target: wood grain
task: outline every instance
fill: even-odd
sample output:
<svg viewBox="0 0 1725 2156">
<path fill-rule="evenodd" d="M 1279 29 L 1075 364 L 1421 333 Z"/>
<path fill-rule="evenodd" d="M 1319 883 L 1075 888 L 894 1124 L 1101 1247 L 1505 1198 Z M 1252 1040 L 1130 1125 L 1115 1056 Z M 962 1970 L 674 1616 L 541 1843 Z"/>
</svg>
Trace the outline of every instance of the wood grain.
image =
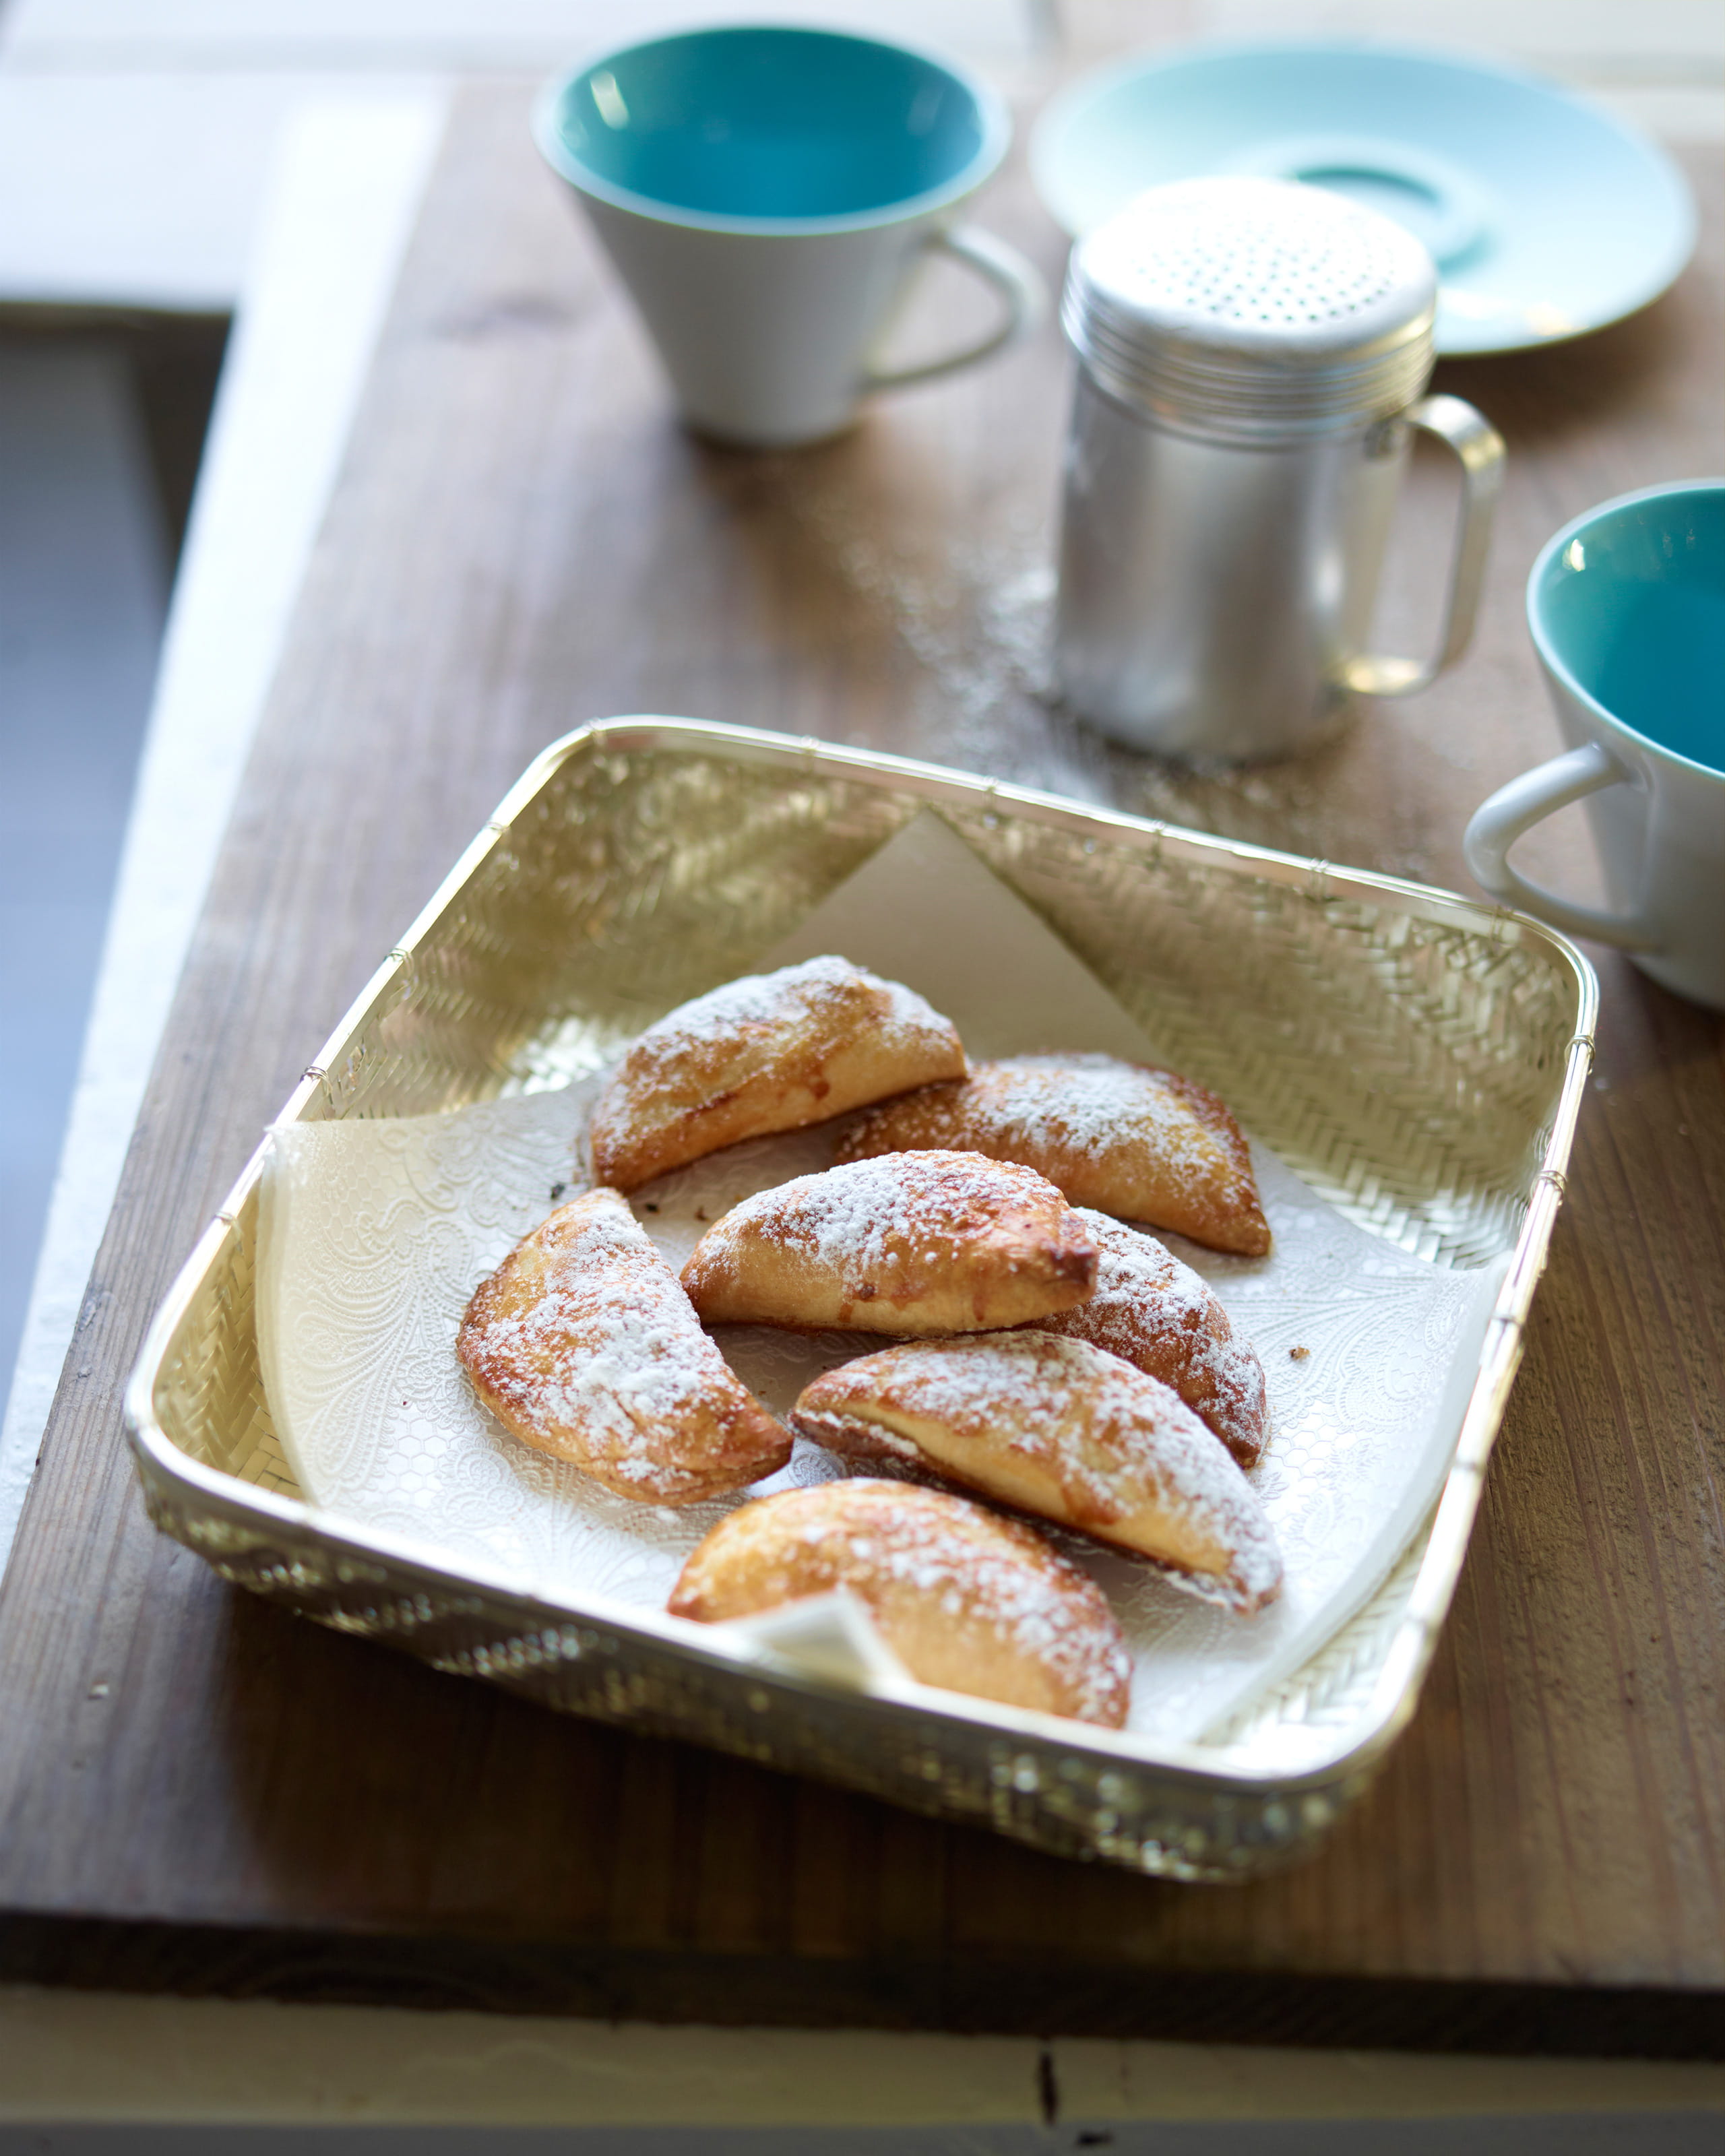
<svg viewBox="0 0 1725 2156">
<path fill-rule="evenodd" d="M 1040 668 L 1065 365 L 1053 331 L 989 371 L 886 403 L 845 440 L 793 455 L 748 456 L 701 447 L 670 423 L 652 360 L 582 231 L 526 147 L 524 90 L 493 85 L 460 103 L 396 300 L 97 1263 L 0 1607 L 0 1971 L 69 1980 L 655 2015 L 1507 2047 L 1717 2051 L 1725 2043 L 1725 1563 L 1718 1491 L 1725 1456 L 1725 1029 L 1607 957 L 1599 1079 L 1467 1570 L 1419 1716 L 1377 1787 L 1314 1862 L 1247 1888 L 1189 1888 L 1076 1866 L 725 1758 L 557 1717 L 238 1595 L 144 1520 L 121 1433 L 118 1398 L 150 1312 L 275 1107 L 349 998 L 532 752 L 588 716 L 649 710 L 781 727 L 925 757 L 1466 889 L 1460 830 L 1486 791 L 1558 745 L 1519 618 L 1525 570 L 1550 529 L 1604 495 L 1720 465 L 1720 228 L 1676 291 L 1640 318 L 1569 348 L 1443 369 L 1508 435 L 1511 477 L 1478 649 L 1433 691 L 1302 764 L 1199 778 L 1109 750 L 1044 701 Z M 1409 489 L 1392 615 L 1417 620 L 1448 507 L 1435 465 Z M 1015 166 L 983 201 L 982 218 L 1058 272 L 1062 247 Z M 1584 892 L 1593 868 L 1579 824 L 1551 825 L 1533 868 Z M 930 294 L 928 338 L 970 318 L 958 286 Z M 1694 169 L 1711 208 L 1718 159 Z"/>
</svg>

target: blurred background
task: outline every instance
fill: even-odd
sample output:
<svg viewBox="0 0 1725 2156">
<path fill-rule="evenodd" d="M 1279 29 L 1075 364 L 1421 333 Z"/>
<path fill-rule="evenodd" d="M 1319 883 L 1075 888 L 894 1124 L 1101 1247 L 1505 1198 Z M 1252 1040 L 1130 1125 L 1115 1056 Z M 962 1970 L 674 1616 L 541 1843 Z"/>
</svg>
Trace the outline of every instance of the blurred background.
<svg viewBox="0 0 1725 2156">
<path fill-rule="evenodd" d="M 754 13 L 879 29 L 956 49 L 1011 90 L 1035 67 L 1143 37 L 1322 32 L 1465 44 L 1540 69 L 1676 144 L 1725 134 L 1725 10 L 1711 0 L 781 0 L 763 10 L 711 0 L 13 0 L 0 8 L 0 1395 L 13 1370 L 66 1132 L 181 552 L 228 354 L 258 306 L 262 240 L 296 115 L 423 110 L 458 77 L 542 75 L 592 44 L 667 25 Z M 61 1260 L 65 1279 L 36 1282 L 40 1310 L 80 1294 L 90 1255 L 81 1243 Z M 210 543 L 233 544 L 234 517 L 264 526 L 283 512 L 257 483 Z M 109 1040 L 108 1060 L 148 1060 L 143 1032 Z M 289 371 L 317 346 L 277 336 L 278 365 Z M 316 249 L 317 219 L 300 215 L 298 244 Z M 64 1173 L 90 1175 L 74 1142 Z M 114 1082 L 115 1070 L 91 1069 L 85 1086 Z"/>
</svg>

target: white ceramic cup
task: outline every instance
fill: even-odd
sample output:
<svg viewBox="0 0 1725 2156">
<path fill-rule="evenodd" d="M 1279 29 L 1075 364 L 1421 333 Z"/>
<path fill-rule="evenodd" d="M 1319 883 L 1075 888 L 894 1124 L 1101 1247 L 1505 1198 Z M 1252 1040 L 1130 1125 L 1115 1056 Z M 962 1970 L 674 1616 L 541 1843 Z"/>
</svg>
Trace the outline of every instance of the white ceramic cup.
<svg viewBox="0 0 1725 2156">
<path fill-rule="evenodd" d="M 574 190 L 649 327 L 685 420 L 702 433 L 737 445 L 778 449 L 821 439 L 850 425 L 864 396 L 956 371 L 1003 349 L 1035 322 L 1045 302 L 1035 271 L 1002 241 L 952 222 L 957 208 L 996 169 L 1010 139 L 1010 122 L 1001 99 L 956 64 L 877 39 L 790 27 L 734 26 L 666 36 L 608 53 L 547 86 L 536 109 L 535 136 L 548 163 Z M 1003 305 L 999 325 L 963 348 L 920 366 L 881 372 L 868 360 L 922 259 L 935 249 L 954 257 L 993 286 Z"/>
<path fill-rule="evenodd" d="M 1725 480 L 1706 480 L 1644 490 L 1608 502 L 1567 525 L 1541 551 L 1527 588 L 1529 627 L 1569 750 L 1500 788 L 1474 814 L 1463 842 L 1470 869 L 1486 891 L 1566 932 L 1622 947 L 1647 975 L 1684 997 L 1725 1010 Z M 1604 911 L 1579 906 L 1527 881 L 1508 862 L 1509 850 L 1523 832 L 1563 806 L 1586 798 L 1612 904 Z"/>
</svg>

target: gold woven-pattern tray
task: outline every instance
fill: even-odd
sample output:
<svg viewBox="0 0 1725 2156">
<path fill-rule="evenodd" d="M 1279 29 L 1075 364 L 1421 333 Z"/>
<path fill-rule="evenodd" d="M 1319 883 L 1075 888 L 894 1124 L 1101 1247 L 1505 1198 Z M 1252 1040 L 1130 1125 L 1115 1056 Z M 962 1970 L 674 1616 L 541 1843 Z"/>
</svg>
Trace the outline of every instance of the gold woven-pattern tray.
<svg viewBox="0 0 1725 2156">
<path fill-rule="evenodd" d="M 985 1821 L 1043 1846 L 1183 1877 L 1240 1876 L 1297 1852 L 1359 1791 L 1411 1708 L 1458 1570 L 1553 1224 L 1589 1055 L 1597 990 L 1589 968 L 1565 942 L 1529 920 L 1411 884 L 1235 844 L 880 756 L 687 721 L 620 718 L 587 728 L 547 749 L 515 788 L 332 1037 L 280 1119 L 421 1114 L 567 1082 L 680 1000 L 750 968 L 912 815 L 931 806 L 1054 927 L 1184 1070 L 1227 1094 L 1242 1119 L 1353 1220 L 1430 1261 L 1464 1268 L 1510 1256 L 1446 1486 L 1431 1522 L 1370 1604 L 1300 1671 L 1207 1745 L 1163 1746 L 952 1697 L 915 1710 L 794 1675 L 725 1643 L 694 1646 L 639 1610 L 536 1599 L 497 1579 L 442 1570 L 378 1535 L 348 1531 L 303 1502 L 275 1437 L 259 1372 L 253 1299 L 261 1149 L 193 1252 L 152 1327 L 127 1396 L 128 1424 L 153 1517 L 229 1578 L 336 1626 L 386 1639 L 443 1667 L 503 1682 L 549 1703 L 850 1784 L 916 1807 Z M 1279 1764 L 1299 1731 L 1301 1771 Z"/>
</svg>

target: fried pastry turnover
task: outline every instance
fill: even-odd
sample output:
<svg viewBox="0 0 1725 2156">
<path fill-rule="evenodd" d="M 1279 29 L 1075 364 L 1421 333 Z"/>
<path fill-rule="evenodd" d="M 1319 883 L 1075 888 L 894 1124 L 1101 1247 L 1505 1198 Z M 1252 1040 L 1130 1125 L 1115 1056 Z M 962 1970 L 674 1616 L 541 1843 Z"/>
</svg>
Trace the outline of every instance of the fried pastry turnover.
<svg viewBox="0 0 1725 2156">
<path fill-rule="evenodd" d="M 615 1190 L 596 1189 L 563 1206 L 522 1240 L 473 1296 L 458 1332 L 457 1353 L 485 1405 L 516 1437 L 537 1450 L 572 1463 L 615 1494 L 656 1505 L 681 1506 L 743 1486 L 785 1465 L 793 1446 L 789 1434 L 751 1397 L 705 1333 L 679 1281 Z"/>
<path fill-rule="evenodd" d="M 1056 1188 L 1033 1169 L 965 1152 L 919 1152 L 865 1161 L 797 1178 L 742 1202 L 707 1229 L 682 1271 L 683 1284 L 704 1322 L 756 1322 L 807 1328 L 834 1327 L 915 1336 L 994 1329 L 1056 1314 L 1087 1299 L 1096 1279 L 1096 1245 Z"/>
<path fill-rule="evenodd" d="M 627 1191 L 688 1162 L 750 1137 L 798 1128 L 935 1081 L 963 1076 L 967 1064 L 957 1030 L 913 992 L 830 955 L 763 974 L 739 978 L 684 1004 L 653 1024 L 633 1044 L 598 1099 L 590 1124 L 594 1171 L 599 1181 Z"/>
<path fill-rule="evenodd" d="M 689 1558 L 668 1604 L 671 1614 L 709 1623 L 741 1617 L 844 1587 L 857 1595 L 905 1667 L 919 1681 L 1021 1707 L 1118 1728 L 1126 1719 L 1132 1666 L 1119 1626 L 1099 1586 L 1031 1528 L 950 1495 L 896 1481 L 856 1478 L 762 1497 L 727 1515 Z"/>
<path fill-rule="evenodd" d="M 1100 1251 L 1096 1290 L 1091 1300 L 1071 1311 L 1040 1322 L 1040 1328 L 1102 1348 L 1171 1388 L 1222 1441 L 1243 1468 L 1255 1465 L 1270 1433 L 1265 1378 L 1259 1358 L 1246 1342 L 1235 1335 L 1230 1317 L 1207 1283 L 1152 1236 L 1090 1209 L 1077 1209 Z"/>
<path fill-rule="evenodd" d="M 1224 1447 L 1169 1388 L 1091 1345 L 1030 1330 L 906 1344 L 827 1371 L 803 1390 L 790 1419 L 803 1435 L 848 1457 L 933 1476 L 1157 1561 L 1179 1583 L 1244 1614 L 1260 1608 L 1279 1592 L 1283 1568 L 1272 1531 L 1255 1494 Z"/>
<path fill-rule="evenodd" d="M 1256 1190 L 1246 1141 L 1220 1098 L 1177 1074 L 1101 1055 L 1022 1056 L 977 1064 L 965 1079 L 937 1084 L 878 1108 L 846 1136 L 838 1158 L 846 1161 L 926 1147 L 970 1151 L 1034 1167 L 1060 1187 L 1072 1203 L 1178 1232 L 1209 1248 L 1254 1257 L 1269 1252 L 1271 1235 Z"/>
</svg>

